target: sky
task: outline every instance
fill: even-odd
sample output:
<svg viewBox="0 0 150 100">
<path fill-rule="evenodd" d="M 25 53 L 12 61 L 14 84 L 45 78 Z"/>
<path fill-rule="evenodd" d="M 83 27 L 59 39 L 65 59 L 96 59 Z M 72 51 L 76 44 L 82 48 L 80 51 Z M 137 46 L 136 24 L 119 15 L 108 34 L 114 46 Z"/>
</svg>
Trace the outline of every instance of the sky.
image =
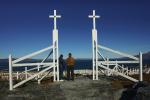
<svg viewBox="0 0 150 100">
<path fill-rule="evenodd" d="M 98 33 L 98 40 L 99 44 L 110 48 L 128 53 L 134 55 L 139 53 L 139 51 L 146 52 L 150 51 L 150 6 L 150 0 L 0 0 L 0 58 L 7 58 L 10 53 L 14 57 L 20 57 L 33 52 L 47 47 L 52 45 L 52 37 L 53 23 L 53 19 L 49 19 L 49 15 L 53 14 L 53 10 L 56 9 L 58 14 L 63 17 L 57 20 L 57 27 L 59 31 L 59 53 L 64 55 L 66 57 L 69 52 L 71 52 L 75 58 L 92 58 L 92 32 L 91 34 L 92 26 L 92 19 L 88 19 L 88 15 L 92 14 L 92 10 L 96 10 L 96 14 L 101 16 L 101 18 L 96 20 L 96 26 Z"/>
</svg>

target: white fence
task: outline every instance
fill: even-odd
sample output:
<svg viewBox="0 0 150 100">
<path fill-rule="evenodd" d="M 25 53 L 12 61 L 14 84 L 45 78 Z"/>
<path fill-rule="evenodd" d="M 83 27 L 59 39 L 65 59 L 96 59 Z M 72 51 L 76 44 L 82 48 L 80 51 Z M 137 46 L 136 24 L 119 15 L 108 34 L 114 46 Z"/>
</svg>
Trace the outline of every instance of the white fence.
<svg viewBox="0 0 150 100">
<path fill-rule="evenodd" d="M 116 74 L 128 79 L 132 81 L 137 82 L 138 80 L 133 78 L 128 75 L 129 73 L 128 69 L 127 69 L 120 65 L 123 64 L 133 64 L 135 63 L 140 65 L 140 72 L 138 69 L 139 75 L 140 73 L 140 78 L 138 79 L 141 81 L 143 80 L 143 76 L 142 71 L 143 73 L 142 66 L 143 66 L 142 61 L 142 54 L 140 51 L 139 58 L 126 53 L 125 53 L 115 50 L 112 49 L 98 44 L 97 32 L 96 25 L 96 18 L 100 18 L 101 17 L 95 14 L 95 10 L 93 10 L 93 14 L 88 16 L 90 17 L 88 18 L 92 18 L 93 20 L 92 38 L 92 45 L 93 49 L 92 47 L 93 53 L 93 80 L 98 80 L 99 72 L 99 71 L 104 73 L 105 71 L 109 77 L 109 75 L 111 75 Z M 110 60 L 103 55 L 102 55 L 101 51 L 104 50 L 111 53 L 119 55 L 125 57 L 132 59 L 132 60 L 114 61 Z M 137 70 L 133 70 L 135 71 L 131 71 L 130 73 L 137 73 Z M 110 66 L 113 66 L 113 68 L 108 67 Z M 100 60 L 101 59 L 103 60 Z"/>
<path fill-rule="evenodd" d="M 13 79 L 16 80 L 22 80 L 26 78 L 26 75 L 28 77 L 32 75 L 37 74 L 37 72 L 29 72 L 25 73 L 18 71 L 16 72 L 14 72 L 13 75 Z M 138 75 L 139 73 L 139 68 L 127 68 L 126 66 L 124 73 L 124 74 L 128 75 L 132 75 L 130 76 L 134 75 Z M 93 72 L 92 69 L 84 69 L 80 70 L 74 70 L 75 75 L 76 74 L 87 75 L 92 75 Z M 1 71 L 0 74 L 0 78 L 3 80 L 9 80 L 9 73 L 5 71 Z M 108 74 L 108 71 L 107 70 L 103 70 L 103 72 L 99 71 L 99 75 L 104 75 L 104 74 L 109 76 L 118 75 L 116 73 Z M 143 74 L 150 74 L 150 68 L 148 67 L 149 68 L 144 68 L 143 70 Z M 52 71 L 51 73 L 50 73 L 45 77 L 52 77 L 53 75 Z M 45 75 L 48 73 L 43 73 L 43 75 Z M 64 74 L 66 74 L 66 71 L 64 71 Z M 35 78 L 36 81 L 38 78 Z"/>
<path fill-rule="evenodd" d="M 35 79 L 35 77 L 38 81 L 39 84 L 41 80 L 48 75 L 49 75 L 50 71 L 54 72 L 53 73 L 54 81 L 59 81 L 59 62 L 58 55 L 59 57 L 58 48 L 59 50 L 58 45 L 58 31 L 56 25 L 57 27 L 56 23 L 56 19 L 61 17 L 60 15 L 56 15 L 56 10 L 54 10 L 54 15 L 50 15 L 49 18 L 53 18 L 54 20 L 54 24 L 53 35 L 52 33 L 53 37 L 53 41 L 52 46 L 50 46 L 48 47 L 37 51 L 22 57 L 15 60 L 13 60 L 11 55 L 9 55 L 9 89 L 12 90 L 17 87 L 29 81 L 30 80 Z M 29 58 L 33 58 L 31 57 L 36 56 L 43 53 L 44 52 L 45 52 L 48 51 L 51 53 L 46 58 L 41 61 L 43 62 L 37 63 L 21 63 L 21 61 L 23 61 Z M 21 73 L 17 73 L 17 78 L 21 77 L 20 76 L 25 74 L 25 79 L 21 81 L 16 84 L 13 84 L 13 76 L 14 78 L 13 69 L 15 67 L 25 67 L 25 71 L 24 71 Z M 53 61 L 51 62 L 52 61 L 45 62 L 47 59 L 52 53 Z M 37 66 L 37 67 L 30 69 L 26 69 L 28 68 L 24 66 Z M 35 70 L 37 71 L 37 73 L 31 74 L 30 75 L 29 71 L 32 71 Z M 42 74 L 45 73 L 47 74 Z"/>
</svg>

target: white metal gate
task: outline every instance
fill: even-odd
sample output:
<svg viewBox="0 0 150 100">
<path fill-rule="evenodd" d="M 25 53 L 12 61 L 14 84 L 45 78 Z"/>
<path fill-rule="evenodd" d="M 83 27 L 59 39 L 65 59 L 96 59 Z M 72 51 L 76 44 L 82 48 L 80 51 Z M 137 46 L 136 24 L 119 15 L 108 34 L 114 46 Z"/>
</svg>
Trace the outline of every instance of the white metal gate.
<svg viewBox="0 0 150 100">
<path fill-rule="evenodd" d="M 49 18 L 53 18 L 54 20 L 54 27 L 52 35 L 53 33 L 53 41 L 52 45 L 48 47 L 37 51 L 28 55 L 22 57 L 15 60 L 12 60 L 12 56 L 10 54 L 9 57 L 9 89 L 12 90 L 15 88 L 16 88 L 21 85 L 35 78 L 39 81 L 38 82 L 39 84 L 41 80 L 48 75 L 50 70 L 52 70 L 54 79 L 54 81 L 59 81 L 59 62 L 58 55 L 59 57 L 58 50 L 59 50 L 58 45 L 58 31 L 56 25 L 57 27 L 56 23 L 56 19 L 58 18 L 62 18 L 61 17 L 60 15 L 56 15 L 56 10 L 54 10 L 54 15 L 50 15 Z M 25 73 L 26 76 L 24 80 L 21 81 L 16 84 L 13 84 L 13 77 L 16 77 L 14 76 L 13 75 L 13 68 L 15 67 L 25 67 L 25 71 L 24 71 L 21 73 Z M 51 53 L 50 54 L 44 59 L 43 59 L 41 63 L 19 63 L 24 60 L 40 54 L 44 52 L 45 52 L 48 51 Z M 52 61 L 45 62 L 46 60 L 52 53 Z M 37 71 L 36 73 L 32 75 L 27 72 L 32 71 L 34 70 L 38 70 Z M 26 69 L 28 68 L 24 66 L 38 66 L 30 69 Z M 52 51 L 50 52 L 50 49 Z"/>
<path fill-rule="evenodd" d="M 95 10 L 93 10 L 93 15 L 89 15 L 89 18 L 92 18 L 93 20 L 92 38 L 93 58 L 93 80 L 98 80 L 98 75 L 100 70 L 107 73 L 107 75 L 111 75 L 115 73 L 117 75 L 119 75 L 132 81 L 137 82 L 138 80 L 133 78 L 128 75 L 128 70 L 129 72 L 128 68 L 125 68 L 119 64 L 126 64 L 139 63 L 140 65 L 140 81 L 144 80 L 143 79 L 142 72 L 142 54 L 140 51 L 139 58 L 136 57 L 122 52 L 118 51 L 112 49 L 98 44 L 97 36 L 96 21 L 95 23 L 96 18 L 100 18 L 100 16 L 95 15 Z M 131 61 L 127 60 L 119 61 L 112 61 L 107 58 L 104 57 L 99 50 L 105 50 L 109 52 L 117 54 L 132 59 Z M 114 67 L 112 68 L 108 67 L 111 66 L 110 65 Z"/>
</svg>

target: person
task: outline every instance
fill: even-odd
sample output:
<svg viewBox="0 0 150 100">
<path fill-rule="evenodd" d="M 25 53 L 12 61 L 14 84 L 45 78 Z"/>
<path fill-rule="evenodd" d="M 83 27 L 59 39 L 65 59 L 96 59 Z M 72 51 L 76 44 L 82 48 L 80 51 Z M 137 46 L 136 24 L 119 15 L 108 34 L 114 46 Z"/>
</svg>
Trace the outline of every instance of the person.
<svg viewBox="0 0 150 100">
<path fill-rule="evenodd" d="M 59 76 L 61 81 L 64 77 L 63 78 L 63 73 L 65 65 L 65 62 L 63 58 L 63 57 L 62 53 L 59 58 Z"/>
<path fill-rule="evenodd" d="M 69 52 L 68 57 L 66 61 L 67 65 L 67 79 L 69 80 L 71 80 L 69 79 L 74 80 L 74 66 L 75 62 L 74 57 L 73 59 L 71 52 L 70 54 Z"/>
</svg>

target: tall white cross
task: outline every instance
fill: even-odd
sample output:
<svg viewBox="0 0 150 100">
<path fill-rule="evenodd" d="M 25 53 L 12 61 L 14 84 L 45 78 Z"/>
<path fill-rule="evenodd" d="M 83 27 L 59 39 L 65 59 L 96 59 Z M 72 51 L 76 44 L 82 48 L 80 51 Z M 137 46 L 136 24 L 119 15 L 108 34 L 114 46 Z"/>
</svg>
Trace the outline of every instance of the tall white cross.
<svg viewBox="0 0 150 100">
<path fill-rule="evenodd" d="M 93 18 L 93 29 L 96 29 L 96 18 L 101 18 L 99 17 L 101 16 L 95 15 L 95 10 L 93 10 L 93 15 L 89 15 L 89 18 Z"/>
<path fill-rule="evenodd" d="M 61 15 L 56 15 L 56 10 L 54 10 L 54 15 L 49 15 L 49 18 L 54 18 L 54 30 L 57 29 L 56 19 L 59 18 L 61 18 Z"/>
</svg>

